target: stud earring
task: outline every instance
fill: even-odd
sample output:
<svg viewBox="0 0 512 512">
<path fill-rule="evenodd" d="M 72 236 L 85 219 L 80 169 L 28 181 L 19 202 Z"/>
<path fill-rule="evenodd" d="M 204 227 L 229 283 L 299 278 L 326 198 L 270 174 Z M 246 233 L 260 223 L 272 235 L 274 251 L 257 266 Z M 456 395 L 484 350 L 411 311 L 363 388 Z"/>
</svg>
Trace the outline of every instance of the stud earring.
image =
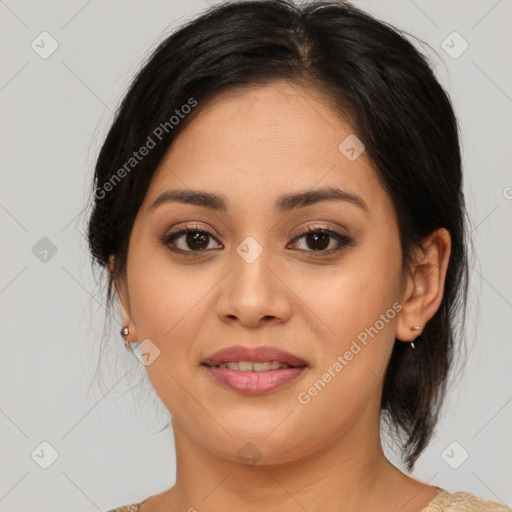
<svg viewBox="0 0 512 512">
<path fill-rule="evenodd" d="M 120 332 L 120 333 L 123 338 L 127 336 L 129 333 L 129 327 L 127 326 L 123 326 Z M 133 351 L 129 342 L 125 339 L 125 347 L 127 351 L 132 352 L 134 352 Z"/>
</svg>

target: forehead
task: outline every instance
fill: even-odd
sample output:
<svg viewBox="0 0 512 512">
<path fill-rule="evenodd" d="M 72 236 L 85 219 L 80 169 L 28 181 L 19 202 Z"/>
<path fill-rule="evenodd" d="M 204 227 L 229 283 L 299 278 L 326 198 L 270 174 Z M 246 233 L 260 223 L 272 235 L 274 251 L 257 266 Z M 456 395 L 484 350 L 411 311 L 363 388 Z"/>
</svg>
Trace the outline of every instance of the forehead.
<svg viewBox="0 0 512 512">
<path fill-rule="evenodd" d="M 285 81 L 275 81 L 269 84 L 231 89 L 222 92 L 203 105 L 199 104 L 189 124 L 175 139 L 157 168 L 145 200 L 146 205 L 167 189 L 185 188 L 206 190 L 227 196 L 232 204 L 242 206 L 249 201 L 261 205 L 277 196 L 294 191 L 334 186 L 365 197 L 367 203 L 386 207 L 386 194 L 378 182 L 372 163 L 364 151 L 355 159 L 349 159 L 343 151 L 355 141 L 354 129 L 334 108 L 333 104 L 316 90 Z"/>
</svg>

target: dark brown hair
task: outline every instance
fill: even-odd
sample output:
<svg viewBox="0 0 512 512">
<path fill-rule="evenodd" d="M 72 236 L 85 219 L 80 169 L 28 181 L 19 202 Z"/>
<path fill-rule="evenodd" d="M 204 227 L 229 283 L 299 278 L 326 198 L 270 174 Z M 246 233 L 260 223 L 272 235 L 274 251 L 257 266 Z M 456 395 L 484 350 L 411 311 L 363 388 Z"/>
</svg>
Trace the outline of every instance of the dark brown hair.
<svg viewBox="0 0 512 512">
<path fill-rule="evenodd" d="M 468 285 L 467 236 L 458 127 L 449 98 L 437 80 L 427 60 L 399 30 L 342 1 L 322 1 L 298 5 L 286 0 L 262 1 L 234 1 L 214 6 L 167 37 L 148 58 L 134 79 L 120 106 L 97 159 L 93 196 L 93 207 L 88 226 L 88 242 L 94 261 L 105 267 L 110 255 L 115 255 L 114 276 L 125 276 L 128 243 L 133 223 L 158 164 L 174 139 L 194 114 L 174 124 L 169 121 L 183 105 L 190 104 L 191 97 L 200 106 L 221 91 L 231 87 L 267 83 L 274 79 L 284 79 L 316 88 L 337 106 L 340 115 L 349 120 L 375 166 L 379 180 L 393 201 L 398 217 L 404 269 L 409 268 L 413 248 L 436 228 L 444 227 L 451 233 L 452 247 L 441 306 L 418 338 L 415 351 L 407 344 L 396 341 L 385 377 L 381 405 L 383 416 L 402 440 L 402 455 L 410 471 L 432 436 L 445 393 L 447 378 L 453 361 L 455 322 L 459 312 L 464 319 Z M 163 127 L 155 147 L 128 172 L 118 173 L 137 149 L 143 146 L 159 125 Z M 112 281 L 109 277 L 107 303 L 112 302 Z"/>
</svg>

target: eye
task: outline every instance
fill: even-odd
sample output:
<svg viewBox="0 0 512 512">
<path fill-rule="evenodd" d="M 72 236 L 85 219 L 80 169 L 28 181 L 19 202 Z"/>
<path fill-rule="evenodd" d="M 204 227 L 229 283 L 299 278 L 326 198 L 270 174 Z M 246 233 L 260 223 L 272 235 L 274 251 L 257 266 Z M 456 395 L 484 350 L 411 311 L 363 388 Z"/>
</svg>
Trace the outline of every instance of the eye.
<svg viewBox="0 0 512 512">
<path fill-rule="evenodd" d="M 324 255 L 336 253 L 347 246 L 353 245 L 353 239 L 343 234 L 326 228 L 314 227 L 307 227 L 301 231 L 300 235 L 295 238 L 293 242 L 304 239 L 304 245 L 308 248 L 304 249 L 298 249 L 308 252 L 318 252 Z"/>
<path fill-rule="evenodd" d="M 186 256 L 197 255 L 202 252 L 210 252 L 216 249 L 222 248 L 222 244 L 208 231 L 193 225 L 188 225 L 183 229 L 178 230 L 167 235 L 162 241 L 164 245 L 168 246 L 171 251 L 180 253 Z M 341 233 L 322 227 L 308 227 L 300 231 L 299 235 L 295 237 L 292 243 L 296 243 L 302 239 L 306 248 L 299 248 L 298 250 L 306 252 L 315 252 L 321 255 L 327 255 L 335 253 L 341 250 L 347 246 L 353 245 L 353 239 Z M 215 242 L 219 243 L 220 247 L 215 247 Z"/>
<path fill-rule="evenodd" d="M 196 226 L 186 226 L 186 228 L 172 233 L 167 236 L 161 241 L 166 245 L 174 252 L 187 253 L 194 253 L 212 250 L 211 242 L 217 239 L 209 232 Z"/>
</svg>

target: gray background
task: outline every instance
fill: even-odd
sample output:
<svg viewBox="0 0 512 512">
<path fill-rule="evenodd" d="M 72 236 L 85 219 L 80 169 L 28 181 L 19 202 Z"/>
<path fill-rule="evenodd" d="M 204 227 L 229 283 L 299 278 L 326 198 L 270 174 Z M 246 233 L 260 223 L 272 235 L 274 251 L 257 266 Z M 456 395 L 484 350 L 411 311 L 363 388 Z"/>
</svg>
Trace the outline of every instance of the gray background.
<svg viewBox="0 0 512 512">
<path fill-rule="evenodd" d="M 0 418 L 2 462 L 0 468 L 0 511 L 94 511 L 139 501 L 174 484 L 174 453 L 168 413 L 143 379 L 145 370 L 134 356 L 126 352 L 114 321 L 108 351 L 101 355 L 105 383 L 101 388 L 94 378 L 104 320 L 103 292 L 91 272 L 83 234 L 94 161 L 117 104 L 142 59 L 171 29 L 208 6 L 205 1 L 0 1 L 0 50 L 1 160 L 0 221 L 3 244 L 0 279 L 1 333 L 2 346 Z M 512 403 L 510 330 L 512 326 L 511 239 L 507 226 L 512 207 L 511 144 L 511 36 L 512 2 L 504 0 L 466 1 L 398 0 L 390 2 L 356 1 L 356 5 L 428 42 L 438 54 L 428 52 L 441 81 L 451 95 L 462 131 L 465 172 L 465 188 L 478 261 L 473 265 L 467 334 L 468 352 L 465 372 L 453 383 L 435 438 L 421 457 L 413 476 L 452 491 L 464 490 L 512 506 Z M 33 41 L 43 47 L 40 34 L 45 30 L 59 43 L 56 51 L 45 60 L 30 47 Z M 441 47 L 444 40 L 452 53 L 461 51 L 462 40 L 447 37 L 456 30 L 470 46 L 455 59 Z M 45 52 L 50 48 L 50 40 L 45 38 Z"/>
</svg>

